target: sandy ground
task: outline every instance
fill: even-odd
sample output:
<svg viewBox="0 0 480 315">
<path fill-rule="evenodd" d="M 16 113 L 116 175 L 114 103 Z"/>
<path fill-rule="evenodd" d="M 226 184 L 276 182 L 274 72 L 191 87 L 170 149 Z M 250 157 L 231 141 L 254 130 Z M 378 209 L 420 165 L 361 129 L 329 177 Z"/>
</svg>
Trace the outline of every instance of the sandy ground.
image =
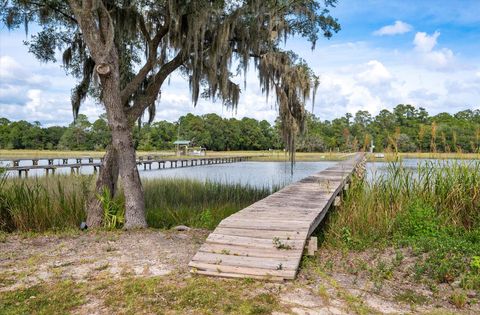
<svg viewBox="0 0 480 315">
<path fill-rule="evenodd" d="M 23 237 L 19 235 L 11 235 L 0 241 L 0 274 L 3 280 L 0 284 L 0 292 L 64 278 L 76 281 L 87 281 L 94 278 L 100 273 L 108 272 L 112 277 L 119 278 L 129 276 L 148 277 L 165 275 L 175 272 L 185 276 L 189 273 L 187 265 L 189 261 L 208 234 L 208 231 L 197 230 L 183 231 L 165 231 L 148 230 L 127 232 L 92 232 L 72 235 Z M 395 255 L 394 250 L 375 251 L 353 254 L 335 250 L 321 249 L 315 257 L 306 262 L 295 281 L 279 284 L 264 283 L 265 288 L 272 286 L 278 287 L 278 294 L 282 305 L 292 314 L 368 314 L 373 312 L 398 314 L 413 313 L 456 314 L 480 314 L 477 292 L 469 292 L 469 304 L 460 310 L 449 302 L 449 296 L 457 289 L 450 284 L 440 285 L 434 293 L 423 283 L 412 283 L 409 276 L 412 261 L 405 251 L 405 257 L 396 269 L 379 283 L 378 279 L 372 277 L 373 266 L 377 266 L 382 261 L 391 261 Z M 96 305 L 87 305 L 78 312 L 88 314 Z M 419 300 L 414 303 L 407 299 L 412 297 Z"/>
</svg>

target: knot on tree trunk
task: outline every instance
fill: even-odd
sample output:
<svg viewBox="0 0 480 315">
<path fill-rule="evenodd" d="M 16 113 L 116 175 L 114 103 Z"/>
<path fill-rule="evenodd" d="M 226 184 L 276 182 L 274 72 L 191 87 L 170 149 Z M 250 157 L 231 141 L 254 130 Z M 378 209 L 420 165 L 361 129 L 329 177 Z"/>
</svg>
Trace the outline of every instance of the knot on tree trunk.
<svg viewBox="0 0 480 315">
<path fill-rule="evenodd" d="M 95 69 L 99 75 L 108 75 L 106 74 L 110 73 L 110 66 L 106 63 L 101 63 L 97 65 L 96 65 Z"/>
</svg>

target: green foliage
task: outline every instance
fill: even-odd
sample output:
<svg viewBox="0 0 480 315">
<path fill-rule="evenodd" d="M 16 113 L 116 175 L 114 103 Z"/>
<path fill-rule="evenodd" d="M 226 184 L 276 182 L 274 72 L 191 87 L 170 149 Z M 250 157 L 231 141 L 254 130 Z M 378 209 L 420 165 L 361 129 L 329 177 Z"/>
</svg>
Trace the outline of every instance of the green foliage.
<svg viewBox="0 0 480 315">
<path fill-rule="evenodd" d="M 123 204 L 111 197 L 110 191 L 106 188 L 104 188 L 101 195 L 97 193 L 97 197 L 101 203 L 104 210 L 103 224 L 104 228 L 111 230 L 114 229 L 121 228 L 125 222 L 125 208 Z"/>
<path fill-rule="evenodd" d="M 428 151 L 457 152 L 480 152 L 480 110 L 461 111 L 452 116 L 445 114 L 429 117 L 425 110 L 413 108 L 409 105 L 398 105 L 392 113 L 386 110 L 381 111 L 377 116 L 373 117 L 366 111 L 358 111 L 352 120 L 352 114 L 330 121 L 322 121 L 310 113 L 306 118 L 306 133 L 298 137 L 297 146 L 298 151 L 308 152 L 338 150 L 368 150 L 372 139 L 378 151 L 391 150 L 403 152 Z M 143 125 L 139 128 L 135 128 L 133 134 L 137 149 L 146 151 L 155 150 L 172 149 L 174 141 L 178 138 L 191 140 L 195 145 L 216 151 L 231 150 L 259 150 L 284 148 L 280 137 L 281 127 L 278 120 L 272 127 L 266 120 L 260 121 L 250 118 L 238 120 L 234 118 L 226 119 L 214 114 L 198 115 L 188 114 L 179 118 L 177 122 L 161 121 Z M 104 115 L 91 124 L 84 115 L 79 115 L 77 120 L 68 127 L 55 127 L 43 128 L 38 124 L 33 124 L 23 121 L 13 122 L 0 118 L 0 148 L 11 149 L 46 149 L 97 150 L 104 149 L 110 141 L 110 132 Z"/>
<path fill-rule="evenodd" d="M 396 233 L 408 237 L 430 237 L 437 236 L 439 232 L 439 221 L 437 217 L 437 214 L 431 206 L 427 204 L 423 204 L 419 201 L 415 201 L 412 205 L 408 206 L 406 211 L 400 214 L 396 217 L 395 228 Z"/>
<path fill-rule="evenodd" d="M 471 261 L 470 265 L 473 270 L 480 273 L 480 256 L 473 256 L 471 260 Z"/>
<path fill-rule="evenodd" d="M 452 282 L 459 279 L 465 288 L 479 288 L 479 272 L 477 267 L 480 250 L 480 215 L 478 211 L 480 203 L 480 161 L 458 162 L 451 161 L 443 163 L 423 163 L 416 171 L 406 169 L 399 163 L 390 164 L 385 175 L 378 175 L 370 181 L 354 180 L 346 194 L 345 201 L 331 217 L 325 235 L 326 244 L 353 249 L 363 249 L 369 247 L 386 246 L 406 247 L 410 248 L 417 257 L 413 270 L 413 276 L 419 279 L 427 277 L 438 282 Z"/>
<path fill-rule="evenodd" d="M 209 208 L 205 210 L 203 210 L 200 215 L 200 224 L 205 228 L 210 229 L 214 229 L 215 225 L 216 227 L 215 222 L 212 213 Z"/>
</svg>

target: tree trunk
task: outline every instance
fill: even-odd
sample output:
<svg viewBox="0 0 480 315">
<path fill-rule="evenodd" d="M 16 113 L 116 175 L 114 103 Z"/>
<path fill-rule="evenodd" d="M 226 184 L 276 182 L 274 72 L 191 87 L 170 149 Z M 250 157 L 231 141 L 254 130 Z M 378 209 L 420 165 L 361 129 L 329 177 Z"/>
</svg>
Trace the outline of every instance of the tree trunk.
<svg viewBox="0 0 480 315">
<path fill-rule="evenodd" d="M 128 229 L 135 228 L 142 228 L 147 227 L 145 216 L 145 204 L 143 190 L 136 163 L 136 155 L 132 135 L 131 126 L 121 100 L 120 85 L 120 80 L 118 64 L 118 57 L 114 51 L 112 51 L 109 71 L 106 75 L 101 75 L 102 89 L 102 98 L 106 108 L 108 121 L 112 135 L 112 145 L 117 154 L 120 178 L 122 183 L 125 199 L 125 223 L 124 228 Z"/>
<path fill-rule="evenodd" d="M 108 122 L 112 135 L 112 145 L 115 150 L 125 197 L 125 228 L 139 228 L 146 227 L 145 212 L 145 204 L 143 190 L 137 168 L 135 152 L 132 139 L 131 126 L 121 97 L 119 57 L 114 41 L 114 26 L 110 14 L 102 1 L 84 1 L 70 0 L 69 3 L 78 21 L 83 36 L 95 62 L 95 71 L 101 81 L 101 97 L 107 113 Z M 92 221 L 98 222 L 98 212 L 95 211 L 97 218 Z"/>
<path fill-rule="evenodd" d="M 147 227 L 145 216 L 145 208 L 144 193 L 136 163 L 136 157 L 131 130 L 117 130 L 112 133 L 113 142 L 119 153 L 118 157 L 120 169 L 120 176 L 125 194 L 125 205 L 126 209 L 125 218 L 125 228 L 127 229 Z"/>
<path fill-rule="evenodd" d="M 102 194 L 104 189 L 108 189 L 111 197 L 115 195 L 117 188 L 118 176 L 119 172 L 118 159 L 115 148 L 111 145 L 107 146 L 107 147 L 105 156 L 97 178 L 95 191 L 89 199 L 87 203 L 87 226 L 90 228 L 97 228 L 102 226 L 104 215 L 104 210 L 102 204 L 97 196 Z"/>
</svg>

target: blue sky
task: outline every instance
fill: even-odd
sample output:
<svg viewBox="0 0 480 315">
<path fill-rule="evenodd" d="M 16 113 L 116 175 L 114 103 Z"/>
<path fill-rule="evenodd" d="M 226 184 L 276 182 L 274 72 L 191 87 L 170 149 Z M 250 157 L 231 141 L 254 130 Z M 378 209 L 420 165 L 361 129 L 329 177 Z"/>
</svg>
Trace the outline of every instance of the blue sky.
<svg viewBox="0 0 480 315">
<path fill-rule="evenodd" d="M 321 39 L 313 52 L 308 43 L 300 39 L 291 39 L 286 46 L 302 56 L 320 77 L 321 83 L 313 112 L 322 119 L 331 119 L 342 116 L 347 112 L 367 110 L 374 114 L 384 108 L 391 109 L 400 102 L 425 107 L 430 114 L 480 108 L 480 0 L 415 0 L 391 1 L 368 0 L 340 0 L 338 5 L 332 12 L 342 25 L 342 30 L 330 40 Z M 32 121 L 37 120 L 46 125 L 59 124 L 64 125 L 71 122 L 70 91 L 76 81 L 66 76 L 59 64 L 41 64 L 28 52 L 22 41 L 26 39 L 24 30 L 9 31 L 0 24 L 0 116 L 13 120 L 26 119 Z M 255 72 L 251 70 L 247 76 L 247 88 L 243 89 L 239 106 L 235 112 L 224 109 L 221 104 L 203 100 L 194 108 L 190 100 L 188 85 L 180 75 L 172 75 L 169 84 L 162 89 L 162 95 L 157 108 L 157 120 L 176 121 L 180 116 L 189 112 L 200 114 L 215 112 L 224 117 L 242 117 L 246 116 L 273 121 L 277 115 L 273 99 L 266 100 L 259 88 Z M 92 100 L 87 100 L 81 111 L 92 120 L 97 118 L 104 110 Z"/>
</svg>

